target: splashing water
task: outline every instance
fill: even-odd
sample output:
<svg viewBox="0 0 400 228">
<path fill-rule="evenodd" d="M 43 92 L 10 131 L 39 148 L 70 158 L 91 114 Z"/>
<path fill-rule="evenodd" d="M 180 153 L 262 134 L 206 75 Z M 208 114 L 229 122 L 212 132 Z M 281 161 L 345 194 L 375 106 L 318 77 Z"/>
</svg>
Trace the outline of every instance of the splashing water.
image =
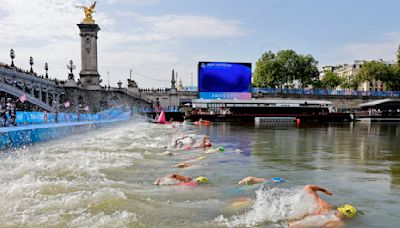
<svg viewBox="0 0 400 228">
<path fill-rule="evenodd" d="M 315 201 L 301 188 L 287 189 L 262 187 L 256 191 L 256 200 L 254 205 L 246 212 L 242 215 L 237 215 L 230 218 L 224 218 L 223 216 L 219 216 L 215 221 L 230 227 L 244 226 L 248 227 L 252 227 L 262 223 L 271 223 L 286 222 L 289 220 L 299 219 L 312 212 L 317 208 Z"/>
</svg>

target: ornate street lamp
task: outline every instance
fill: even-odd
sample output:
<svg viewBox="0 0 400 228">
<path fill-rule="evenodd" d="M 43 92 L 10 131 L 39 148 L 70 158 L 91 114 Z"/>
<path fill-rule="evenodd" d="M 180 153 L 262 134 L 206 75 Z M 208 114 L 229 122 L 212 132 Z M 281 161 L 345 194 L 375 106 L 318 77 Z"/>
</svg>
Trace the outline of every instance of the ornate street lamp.
<svg viewBox="0 0 400 228">
<path fill-rule="evenodd" d="M 71 70 L 70 71 L 69 76 L 68 74 L 68 79 L 70 79 L 74 80 L 73 70 L 77 67 L 74 65 L 73 66 L 73 62 L 71 59 L 69 62 L 69 65 L 67 65 L 67 69 Z"/>
<path fill-rule="evenodd" d="M 14 63 L 13 60 L 15 57 L 15 53 L 13 49 L 11 49 L 10 52 L 10 56 L 12 60 L 11 65 L 11 67 L 14 67 Z"/>
<path fill-rule="evenodd" d="M 31 55 L 29 62 L 30 66 L 31 64 L 30 73 L 34 73 L 33 70 L 32 65 L 33 67 L 34 62 L 33 58 Z"/>
<path fill-rule="evenodd" d="M 45 65 L 45 69 L 46 73 L 45 78 L 48 79 L 48 72 L 49 66 L 48 68 L 48 64 L 46 61 Z"/>
</svg>

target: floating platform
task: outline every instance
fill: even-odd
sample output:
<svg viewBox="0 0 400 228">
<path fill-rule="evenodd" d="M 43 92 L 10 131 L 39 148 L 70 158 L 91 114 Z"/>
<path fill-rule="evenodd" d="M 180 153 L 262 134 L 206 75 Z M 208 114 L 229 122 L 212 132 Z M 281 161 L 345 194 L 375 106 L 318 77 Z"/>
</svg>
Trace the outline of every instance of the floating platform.
<svg viewBox="0 0 400 228">
<path fill-rule="evenodd" d="M 289 119 L 293 120 L 300 119 L 301 122 L 349 122 L 353 121 L 352 117 L 350 113 L 327 113 L 322 115 L 302 114 L 230 114 L 226 115 L 216 114 L 188 114 L 184 117 L 191 121 L 198 121 L 199 119 L 206 120 L 214 122 L 255 122 L 255 118 L 273 118 L 277 119 L 282 118 L 286 120 Z"/>
</svg>

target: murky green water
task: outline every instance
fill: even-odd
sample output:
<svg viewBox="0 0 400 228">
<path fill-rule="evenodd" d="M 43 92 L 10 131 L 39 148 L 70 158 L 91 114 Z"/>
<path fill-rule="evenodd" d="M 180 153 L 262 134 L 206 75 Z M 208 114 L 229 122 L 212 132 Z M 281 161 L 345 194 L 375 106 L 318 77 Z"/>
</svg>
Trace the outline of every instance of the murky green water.
<svg viewBox="0 0 400 228">
<path fill-rule="evenodd" d="M 285 227 L 285 218 L 290 216 L 283 205 L 295 203 L 301 206 L 293 207 L 298 214 L 312 206 L 308 201 L 292 202 L 300 199 L 292 196 L 302 191 L 296 189 L 306 184 L 319 184 L 333 191 L 333 197 L 323 197 L 334 205 L 350 203 L 358 207 L 364 214 L 347 223 L 348 227 L 398 227 L 400 221 L 400 124 L 367 124 L 361 123 L 338 125 L 268 125 L 257 127 L 251 125 L 229 124 L 213 124 L 209 127 L 188 126 L 175 128 L 144 123 L 132 122 L 121 126 L 105 129 L 101 132 L 94 132 L 3 153 L 0 162 L 0 227 L 19 227 L 48 226 L 65 227 L 216 227 L 234 226 Z M 173 138 L 189 134 L 210 134 L 214 146 L 225 146 L 225 153 L 204 154 L 202 150 L 178 151 L 176 156 L 169 157 L 158 155 L 166 150 Z M 278 176 L 287 180 L 281 187 L 293 193 L 281 192 L 280 201 L 272 200 L 271 190 L 238 186 L 236 182 L 249 175 L 269 178 Z M 177 173 L 194 177 L 202 175 L 209 178 L 210 184 L 196 187 L 154 186 L 153 181 L 157 178 L 171 173 Z M 255 204 L 241 207 L 232 203 L 244 197 L 254 199 Z M 172 165 L 189 160 L 192 166 L 185 169 L 176 168 Z M 205 156 L 205 160 L 196 160 L 201 155 Z"/>
</svg>

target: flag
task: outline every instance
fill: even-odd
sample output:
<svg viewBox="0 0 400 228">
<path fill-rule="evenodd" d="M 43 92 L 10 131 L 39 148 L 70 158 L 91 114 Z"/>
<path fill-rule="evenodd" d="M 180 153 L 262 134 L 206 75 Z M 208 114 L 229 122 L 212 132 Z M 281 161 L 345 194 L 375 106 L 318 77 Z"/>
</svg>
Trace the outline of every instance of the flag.
<svg viewBox="0 0 400 228">
<path fill-rule="evenodd" d="M 89 107 L 87 105 L 84 109 L 85 111 L 89 111 Z"/>
<path fill-rule="evenodd" d="M 23 95 L 19 97 L 19 99 L 23 104 L 27 99 L 27 98 L 26 94 L 23 94 Z"/>
<path fill-rule="evenodd" d="M 68 101 L 64 103 L 64 107 L 66 108 L 70 107 L 70 102 Z"/>
</svg>

